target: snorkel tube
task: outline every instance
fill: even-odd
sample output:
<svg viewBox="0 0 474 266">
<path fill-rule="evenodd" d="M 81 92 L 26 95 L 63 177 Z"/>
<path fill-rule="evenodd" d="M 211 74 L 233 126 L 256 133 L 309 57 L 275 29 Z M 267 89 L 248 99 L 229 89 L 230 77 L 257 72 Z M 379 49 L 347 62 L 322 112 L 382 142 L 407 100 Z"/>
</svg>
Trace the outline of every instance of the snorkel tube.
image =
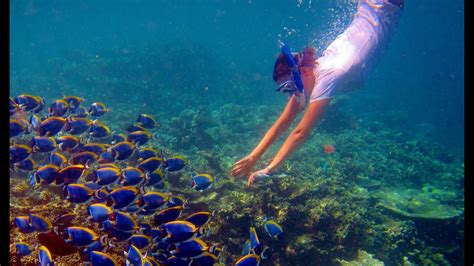
<svg viewBox="0 0 474 266">
<path fill-rule="evenodd" d="M 304 88 L 301 78 L 297 63 L 296 62 L 290 51 L 289 47 L 284 43 L 282 43 L 281 50 L 282 54 L 284 55 L 287 62 L 291 70 L 293 77 L 294 82 L 298 90 L 298 92 L 303 94 Z"/>
<path fill-rule="evenodd" d="M 281 51 L 285 58 L 289 66 L 292 73 L 292 80 L 294 84 L 295 87 L 296 85 L 297 93 L 296 91 L 292 94 L 295 95 L 299 105 L 301 109 L 302 107 L 303 109 L 306 104 L 306 95 L 304 92 L 304 88 L 303 83 L 301 79 L 301 76 L 298 65 L 290 51 L 290 49 L 285 43 L 281 42 Z M 290 81 L 285 82 L 290 84 Z M 285 83 L 281 85 L 285 86 Z"/>
</svg>

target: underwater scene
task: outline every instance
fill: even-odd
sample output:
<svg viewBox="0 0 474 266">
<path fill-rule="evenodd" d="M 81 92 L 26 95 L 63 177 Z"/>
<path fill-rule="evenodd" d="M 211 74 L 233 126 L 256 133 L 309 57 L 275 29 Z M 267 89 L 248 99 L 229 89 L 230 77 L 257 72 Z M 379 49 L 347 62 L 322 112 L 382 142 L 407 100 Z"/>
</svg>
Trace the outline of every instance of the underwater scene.
<svg viewBox="0 0 474 266">
<path fill-rule="evenodd" d="M 218 0 L 154 1 L 142 0 L 66 1 L 10 0 L 10 98 L 9 265 L 360 265 L 464 265 L 464 1 L 340 0 Z M 351 83 L 328 98 L 309 103 L 307 78 L 315 76 L 314 85 L 323 80 L 316 70 L 325 64 L 304 66 L 306 51 L 312 51 L 315 58 L 328 58 L 325 50 L 360 16 L 374 25 L 385 25 L 383 21 L 367 19 L 366 9 L 390 18 L 390 12 L 400 11 L 392 32 L 381 26 L 387 41 L 374 56 L 374 63 L 361 83 Z M 319 101 L 326 104 L 301 139 L 291 140 Z M 279 120 L 300 101 L 301 94 L 308 98 L 304 111 L 292 113 L 293 120 L 273 131 Z M 279 62 L 286 66 L 287 79 L 280 81 Z M 339 51 L 339 56 L 349 54 L 348 45 Z"/>
</svg>

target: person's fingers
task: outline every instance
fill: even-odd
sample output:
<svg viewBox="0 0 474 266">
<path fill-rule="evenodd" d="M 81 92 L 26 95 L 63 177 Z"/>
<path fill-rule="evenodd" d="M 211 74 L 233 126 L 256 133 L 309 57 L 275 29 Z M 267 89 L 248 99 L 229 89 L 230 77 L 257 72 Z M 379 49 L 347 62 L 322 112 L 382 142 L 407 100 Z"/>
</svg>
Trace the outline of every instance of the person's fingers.
<svg viewBox="0 0 474 266">
<path fill-rule="evenodd" d="M 238 161 L 233 164 L 234 168 L 240 165 L 241 164 L 241 160 Z"/>
<path fill-rule="evenodd" d="M 231 171 L 236 172 L 234 171 L 239 171 L 242 167 L 242 165 L 234 165 L 234 166 Z"/>
<path fill-rule="evenodd" d="M 248 160 L 248 158 L 246 157 L 244 158 L 243 158 L 237 162 L 235 163 L 237 164 L 241 164 Z"/>
<path fill-rule="evenodd" d="M 233 171 L 240 171 L 240 170 L 248 168 L 250 165 L 247 163 L 242 163 L 240 164 L 235 164 L 232 170 Z"/>
<path fill-rule="evenodd" d="M 239 176 L 240 172 L 238 171 L 234 171 L 230 173 L 232 174 L 231 175 L 235 177 Z"/>
<path fill-rule="evenodd" d="M 237 177 L 235 176 L 240 176 L 242 172 L 242 169 L 236 169 L 232 171 L 231 172 L 232 176 Z"/>
<path fill-rule="evenodd" d="M 234 165 L 232 170 L 237 170 L 245 166 L 246 165 L 242 162 L 238 162 L 235 164 Z"/>
<path fill-rule="evenodd" d="M 236 166 L 230 171 L 234 172 L 238 172 L 242 170 L 243 168 L 243 167 L 239 165 L 240 166 Z"/>
<path fill-rule="evenodd" d="M 255 182 L 256 176 L 256 174 L 254 173 L 250 175 L 248 179 L 247 185 L 249 186 L 247 187 L 253 186 L 251 185 Z"/>
</svg>

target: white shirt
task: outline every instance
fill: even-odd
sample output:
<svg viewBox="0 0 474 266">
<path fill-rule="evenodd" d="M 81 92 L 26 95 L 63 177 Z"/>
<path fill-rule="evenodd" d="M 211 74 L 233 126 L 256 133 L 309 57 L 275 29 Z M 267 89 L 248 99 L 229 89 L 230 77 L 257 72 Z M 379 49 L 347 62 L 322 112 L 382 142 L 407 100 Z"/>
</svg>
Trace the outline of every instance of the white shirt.
<svg viewBox="0 0 474 266">
<path fill-rule="evenodd" d="M 385 0 L 360 0 L 358 5 L 356 14 L 347 29 L 334 40 L 317 60 L 317 65 L 315 69 L 316 82 L 310 97 L 310 103 L 315 101 L 333 97 L 336 92 L 352 90 L 361 85 L 366 73 L 372 64 L 375 56 L 388 42 L 388 38 L 395 26 L 401 13 L 401 8 Z"/>
</svg>

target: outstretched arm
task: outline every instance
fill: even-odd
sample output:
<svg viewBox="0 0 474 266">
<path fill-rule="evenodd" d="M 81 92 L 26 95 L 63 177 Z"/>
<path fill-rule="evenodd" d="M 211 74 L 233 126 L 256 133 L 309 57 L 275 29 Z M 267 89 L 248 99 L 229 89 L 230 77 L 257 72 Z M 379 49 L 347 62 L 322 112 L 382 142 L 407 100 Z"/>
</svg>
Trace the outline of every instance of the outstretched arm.
<svg viewBox="0 0 474 266">
<path fill-rule="evenodd" d="M 231 173 L 234 176 L 248 176 L 250 173 L 254 164 L 280 135 L 286 131 L 293 121 L 298 113 L 302 110 L 299 106 L 296 96 L 292 96 L 289 100 L 284 110 L 278 119 L 266 133 L 264 137 L 256 147 L 250 154 L 239 161 L 235 163 Z"/>
<path fill-rule="evenodd" d="M 330 98 L 320 100 L 309 104 L 308 108 L 300 122 L 297 126 L 291 133 L 286 140 L 274 158 L 271 162 L 266 168 L 256 172 L 251 175 L 248 180 L 248 185 L 250 186 L 260 174 L 266 175 L 272 172 L 286 160 L 288 156 L 304 142 L 310 134 L 313 126 L 321 117 L 325 106 L 330 102 Z"/>
</svg>

